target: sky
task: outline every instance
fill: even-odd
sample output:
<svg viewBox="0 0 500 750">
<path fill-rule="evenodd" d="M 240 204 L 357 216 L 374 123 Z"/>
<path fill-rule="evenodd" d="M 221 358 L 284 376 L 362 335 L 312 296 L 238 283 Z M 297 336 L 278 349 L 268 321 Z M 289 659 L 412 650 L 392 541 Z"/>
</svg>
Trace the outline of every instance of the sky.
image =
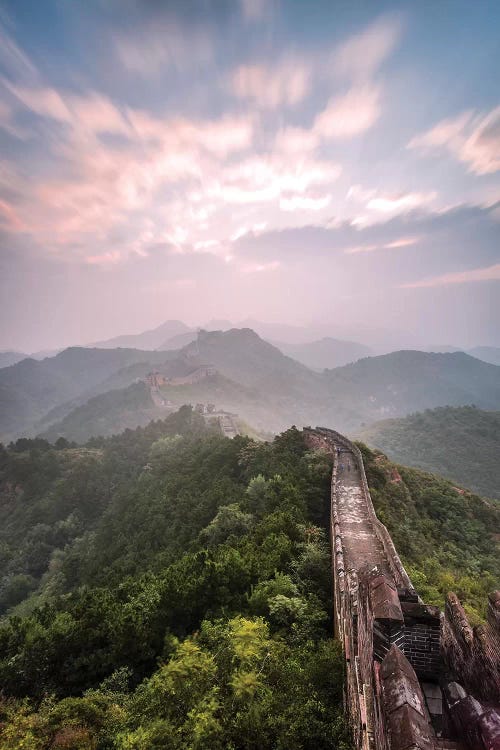
<svg viewBox="0 0 500 750">
<path fill-rule="evenodd" d="M 445 0 L 395 3 L 329 0 L 178 0 L 0 0 L 0 348 L 28 351 L 83 343 L 151 328 L 172 317 L 197 326 L 213 318 L 260 320 L 317 327 L 334 335 L 372 329 L 408 331 L 408 342 L 500 345 L 500 51 L 500 6 L 497 2 Z"/>
</svg>

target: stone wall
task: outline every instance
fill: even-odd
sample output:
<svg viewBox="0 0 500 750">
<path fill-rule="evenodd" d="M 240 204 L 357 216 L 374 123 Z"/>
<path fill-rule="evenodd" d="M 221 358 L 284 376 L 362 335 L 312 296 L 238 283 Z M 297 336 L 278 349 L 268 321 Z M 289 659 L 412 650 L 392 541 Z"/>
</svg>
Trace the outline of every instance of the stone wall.
<svg viewBox="0 0 500 750">
<path fill-rule="evenodd" d="M 389 563 L 398 587 L 414 591 L 412 584 L 395 548 L 394 544 L 386 527 L 378 518 L 374 509 L 370 494 L 361 453 L 358 447 L 347 438 L 334 430 L 323 428 L 312 430 L 305 427 L 304 432 L 307 442 L 312 447 L 321 447 L 332 453 L 331 443 L 337 443 L 346 447 L 354 454 L 361 476 L 366 503 L 376 533 L 385 550 L 386 557 Z"/>
<path fill-rule="evenodd" d="M 446 602 L 442 641 L 443 654 L 447 667 L 465 689 L 482 701 L 494 703 L 500 702 L 500 591 L 490 594 L 488 603 L 487 624 L 471 628 L 462 605 L 454 593 L 449 593 Z"/>
<path fill-rule="evenodd" d="M 313 449 L 326 451 L 332 458 L 330 525 L 335 616 L 335 634 L 343 644 L 346 667 L 345 705 L 350 718 L 355 747 L 367 750 L 500 750 L 500 712 L 493 706 L 500 704 L 500 592 L 490 595 L 487 625 L 472 629 L 458 600 L 453 594 L 449 594 L 444 619 L 437 607 L 425 605 L 417 596 L 386 528 L 376 517 L 370 495 L 360 451 L 351 441 L 333 430 L 305 428 L 304 435 L 307 444 Z M 359 516 L 345 501 L 345 493 L 338 505 L 338 447 L 351 452 L 357 464 L 361 486 L 353 503 L 362 503 L 364 516 Z M 363 533 L 372 539 L 370 563 L 363 566 L 364 546 L 358 547 L 360 532 L 352 530 L 352 517 L 364 525 Z M 347 529 L 348 539 L 342 539 L 342 528 Z M 380 564 L 375 562 L 379 554 Z"/>
</svg>

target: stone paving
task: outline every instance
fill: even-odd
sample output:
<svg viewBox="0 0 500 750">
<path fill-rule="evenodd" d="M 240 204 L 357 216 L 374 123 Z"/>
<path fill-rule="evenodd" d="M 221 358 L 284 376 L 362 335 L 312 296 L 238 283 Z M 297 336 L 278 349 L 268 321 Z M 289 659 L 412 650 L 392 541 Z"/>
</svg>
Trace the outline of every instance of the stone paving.
<svg viewBox="0 0 500 750">
<path fill-rule="evenodd" d="M 382 545 L 374 529 L 369 514 L 362 486 L 361 477 L 354 454 L 344 450 L 338 458 L 336 494 L 337 498 L 337 504 L 344 556 L 344 564 L 348 573 L 358 572 L 362 567 L 368 564 L 379 567 L 380 572 L 391 575 L 390 568 Z"/>
</svg>

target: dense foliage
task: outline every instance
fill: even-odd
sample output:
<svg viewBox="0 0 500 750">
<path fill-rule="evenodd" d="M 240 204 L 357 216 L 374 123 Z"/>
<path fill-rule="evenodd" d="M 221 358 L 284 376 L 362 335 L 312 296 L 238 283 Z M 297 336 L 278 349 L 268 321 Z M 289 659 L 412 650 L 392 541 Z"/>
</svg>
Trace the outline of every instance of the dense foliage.
<svg viewBox="0 0 500 750">
<path fill-rule="evenodd" d="M 53 445 L 41 439 L 22 439 L 0 450 L 0 554 L 2 563 L 0 641 L 0 747 L 5 748 L 94 750 L 233 749 L 338 748 L 349 747 L 342 707 L 342 658 L 339 645 L 332 639 L 330 558 L 325 529 L 328 523 L 329 463 L 324 454 L 307 451 L 301 433 L 292 428 L 270 443 L 258 443 L 244 436 L 228 440 L 213 432 L 189 406 L 163 420 L 79 447 L 62 438 Z M 456 590 L 474 620 L 482 618 L 486 592 L 495 587 L 500 574 L 495 544 L 499 513 L 495 506 L 432 475 L 392 464 L 385 456 L 361 445 L 375 507 L 391 534 L 420 594 L 428 602 L 442 605 L 447 590 Z"/>
<path fill-rule="evenodd" d="M 444 407 L 413 414 L 403 418 L 386 420 L 374 424 L 360 433 L 360 438 L 370 445 L 381 450 L 397 462 L 442 475 L 485 496 L 500 499 L 500 412 L 486 412 L 472 406 Z"/>
<path fill-rule="evenodd" d="M 342 662 L 338 646 L 331 638 L 330 563 L 325 531 L 329 467 L 323 455 L 308 453 L 300 433 L 293 428 L 269 444 L 259 444 L 241 436 L 231 441 L 209 432 L 200 417 L 186 406 L 166 420 L 111 438 L 90 441 L 84 448 L 38 441 L 19 441 L 0 455 L 2 552 L 3 560 L 2 603 L 7 613 L 0 626 L 0 681 L 6 694 L 0 706 L 0 746 L 6 750 L 51 748 L 143 750 L 171 748 L 330 748 L 347 746 L 341 706 Z"/>
<path fill-rule="evenodd" d="M 500 575 L 500 511 L 497 506 L 469 492 L 456 487 L 450 482 L 439 477 L 418 470 L 392 464 L 384 455 L 359 444 L 362 451 L 372 498 L 378 516 L 386 526 L 418 592 L 427 603 L 442 606 L 447 592 L 452 590 L 459 596 L 472 622 L 477 622 L 484 617 L 487 593 L 499 587 Z"/>
</svg>

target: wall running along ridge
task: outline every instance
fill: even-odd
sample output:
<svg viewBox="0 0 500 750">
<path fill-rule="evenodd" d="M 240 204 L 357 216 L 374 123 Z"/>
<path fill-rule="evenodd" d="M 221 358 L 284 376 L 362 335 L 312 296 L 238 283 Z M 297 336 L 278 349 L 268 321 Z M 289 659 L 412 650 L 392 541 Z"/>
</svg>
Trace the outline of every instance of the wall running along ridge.
<svg viewBox="0 0 500 750">
<path fill-rule="evenodd" d="M 346 666 L 345 701 L 356 747 L 365 750 L 500 750 L 500 592 L 494 592 L 489 598 L 488 625 L 472 629 L 456 596 L 449 593 L 444 616 L 437 607 L 425 605 L 415 591 L 387 530 L 375 514 L 359 448 L 338 432 L 324 428 L 305 428 L 303 434 L 309 448 L 327 452 L 332 460 L 330 529 L 332 550 L 335 636 L 342 641 Z"/>
</svg>

